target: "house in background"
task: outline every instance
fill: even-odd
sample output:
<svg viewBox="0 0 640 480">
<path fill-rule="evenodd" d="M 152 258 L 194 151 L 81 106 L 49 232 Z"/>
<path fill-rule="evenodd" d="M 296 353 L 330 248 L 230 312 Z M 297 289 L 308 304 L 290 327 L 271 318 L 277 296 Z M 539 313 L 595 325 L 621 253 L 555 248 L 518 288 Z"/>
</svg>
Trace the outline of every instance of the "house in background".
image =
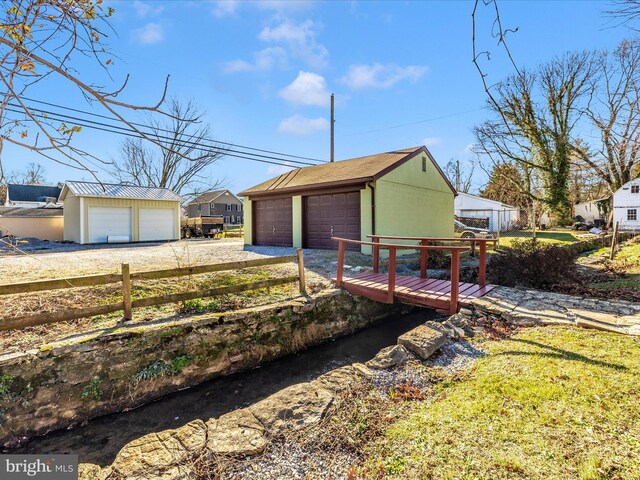
<svg viewBox="0 0 640 480">
<path fill-rule="evenodd" d="M 47 206 L 59 206 L 59 197 L 62 189 L 58 186 L 32 185 L 8 184 L 6 197 L 5 206 L 10 207 L 37 208 Z"/>
<path fill-rule="evenodd" d="M 487 229 L 491 232 L 495 232 L 507 230 L 519 221 L 519 208 L 497 201 L 481 197 L 473 194 L 459 192 L 455 199 L 455 216 L 465 218 L 488 219 L 488 224 Z"/>
<path fill-rule="evenodd" d="M 640 230 L 640 177 L 630 181 L 625 184 L 613 194 L 613 220 L 614 224 L 618 221 L 620 230 L 631 230 L 633 231 Z"/>
<path fill-rule="evenodd" d="M 602 224 L 606 223 L 611 209 L 610 205 L 611 197 L 609 196 L 602 198 L 575 204 L 574 209 L 574 217 L 580 216 L 587 223 L 593 223 L 602 222 Z"/>
<path fill-rule="evenodd" d="M 15 207 L 0 207 L 0 237 L 7 235 L 22 238 L 36 238 L 41 240 L 56 241 L 62 241 L 64 236 L 63 233 L 63 208 L 37 208 Z"/>
<path fill-rule="evenodd" d="M 244 225 L 244 216 L 243 201 L 228 190 L 217 190 L 204 193 L 198 196 L 189 202 L 187 206 L 187 214 L 188 218 L 204 217 L 223 216 L 225 225 Z"/>
<path fill-rule="evenodd" d="M 328 249 L 337 248 L 337 242 L 330 240 L 333 236 L 370 242 L 369 234 L 385 235 L 435 237 L 452 237 L 454 227 L 454 189 L 427 149 L 423 146 L 342 161 L 295 169 L 244 191 L 240 195 L 245 197 L 245 244 L 256 245 L 287 246 Z M 370 253 L 370 246 L 363 246 L 361 252 Z"/>
<path fill-rule="evenodd" d="M 166 188 L 144 187 L 121 184 L 104 184 L 89 182 L 67 181 L 63 187 L 60 198 L 64 203 L 64 240 L 83 244 L 102 243 L 158 241 L 176 240 L 180 238 L 180 206 L 183 198 Z"/>
</svg>

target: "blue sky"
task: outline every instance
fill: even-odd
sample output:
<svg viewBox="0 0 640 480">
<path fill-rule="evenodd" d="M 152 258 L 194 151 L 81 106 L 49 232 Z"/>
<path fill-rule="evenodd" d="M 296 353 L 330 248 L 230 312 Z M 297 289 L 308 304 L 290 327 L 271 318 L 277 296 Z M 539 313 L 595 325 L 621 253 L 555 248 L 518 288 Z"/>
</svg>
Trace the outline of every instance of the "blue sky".
<svg viewBox="0 0 640 480">
<path fill-rule="evenodd" d="M 264 1 L 258 2 L 216 1 L 105 1 L 116 9 L 112 24 L 117 33 L 108 41 L 115 58 L 110 66 L 113 82 L 96 69 L 80 64 L 80 77 L 113 87 L 129 73 L 132 77 L 121 99 L 135 103 L 155 103 L 162 90 L 165 76 L 171 74 L 169 95 L 193 99 L 205 111 L 215 138 L 227 142 L 322 159 L 329 157 L 329 93 L 336 94 L 336 160 L 426 144 L 442 166 L 451 158 L 471 161 L 472 127 L 485 119 L 483 86 L 471 60 L 471 2 L 348 2 Z M 564 51 L 615 47 L 630 31 L 614 27 L 604 13 L 611 5 L 606 2 L 504 2 L 500 2 L 503 25 L 519 30 L 509 38 L 509 45 L 519 66 L 532 67 Z M 236 192 L 282 172 L 284 167 L 271 166 L 230 157 L 217 163 L 208 174 L 225 180 L 225 186 Z M 7 170 L 20 169 L 25 162 L 36 161 L 44 165 L 48 180 L 89 179 L 89 175 L 38 158 L 25 151 L 7 147 L 2 157 Z M 478 29 L 479 48 L 493 50 L 492 61 L 484 63 L 490 84 L 510 73 L 509 66 L 490 37 L 490 10 L 481 8 Z M 92 110 L 74 91 L 57 82 L 43 83 L 28 92 L 30 97 Z M 105 161 L 118 155 L 119 136 L 84 129 L 77 141 Z M 477 170 L 474 187 L 479 188 L 487 177 Z M 102 169 L 97 175 L 106 182 L 110 175 Z"/>
</svg>

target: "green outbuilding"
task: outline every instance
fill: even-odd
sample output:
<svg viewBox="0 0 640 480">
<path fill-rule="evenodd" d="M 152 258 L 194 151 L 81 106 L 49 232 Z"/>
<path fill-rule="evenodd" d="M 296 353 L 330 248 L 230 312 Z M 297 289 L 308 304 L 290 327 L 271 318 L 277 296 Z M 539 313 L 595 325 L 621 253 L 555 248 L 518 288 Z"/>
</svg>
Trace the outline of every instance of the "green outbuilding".
<svg viewBox="0 0 640 480">
<path fill-rule="evenodd" d="M 245 243 L 249 245 L 278 246 L 329 249 L 338 248 L 331 236 L 358 240 L 369 241 L 368 234 L 426 237 L 452 237 L 454 225 L 454 204 L 455 190 L 426 147 L 421 146 L 351 159 L 295 169 L 243 191 L 245 216 Z M 363 246 L 362 253 L 370 253 L 369 246 Z"/>
</svg>

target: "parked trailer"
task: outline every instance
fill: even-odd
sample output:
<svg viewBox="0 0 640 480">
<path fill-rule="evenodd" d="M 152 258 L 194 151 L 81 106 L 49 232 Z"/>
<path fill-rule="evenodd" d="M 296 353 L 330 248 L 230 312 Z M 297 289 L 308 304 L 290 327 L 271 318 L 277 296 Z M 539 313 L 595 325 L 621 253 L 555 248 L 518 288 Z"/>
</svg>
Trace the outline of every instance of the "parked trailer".
<svg viewBox="0 0 640 480">
<path fill-rule="evenodd" d="M 182 218 L 181 223 L 181 238 L 202 237 L 213 237 L 223 231 L 224 225 L 224 219 L 221 215 L 216 217 L 206 217 Z"/>
</svg>

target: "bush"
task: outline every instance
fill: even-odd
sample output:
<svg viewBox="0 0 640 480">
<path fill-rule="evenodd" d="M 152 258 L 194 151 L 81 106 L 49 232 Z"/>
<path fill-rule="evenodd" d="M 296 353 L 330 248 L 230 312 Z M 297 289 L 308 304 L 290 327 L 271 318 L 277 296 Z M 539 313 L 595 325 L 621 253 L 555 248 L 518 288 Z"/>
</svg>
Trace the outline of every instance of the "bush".
<svg viewBox="0 0 640 480">
<path fill-rule="evenodd" d="M 577 275 L 576 260 L 579 254 L 577 249 L 563 247 L 558 245 L 536 242 L 531 239 L 525 240 L 514 240 L 509 248 L 490 258 L 487 269 L 487 278 L 490 283 L 507 286 L 521 286 L 546 289 L 561 285 L 576 279 Z"/>
</svg>

